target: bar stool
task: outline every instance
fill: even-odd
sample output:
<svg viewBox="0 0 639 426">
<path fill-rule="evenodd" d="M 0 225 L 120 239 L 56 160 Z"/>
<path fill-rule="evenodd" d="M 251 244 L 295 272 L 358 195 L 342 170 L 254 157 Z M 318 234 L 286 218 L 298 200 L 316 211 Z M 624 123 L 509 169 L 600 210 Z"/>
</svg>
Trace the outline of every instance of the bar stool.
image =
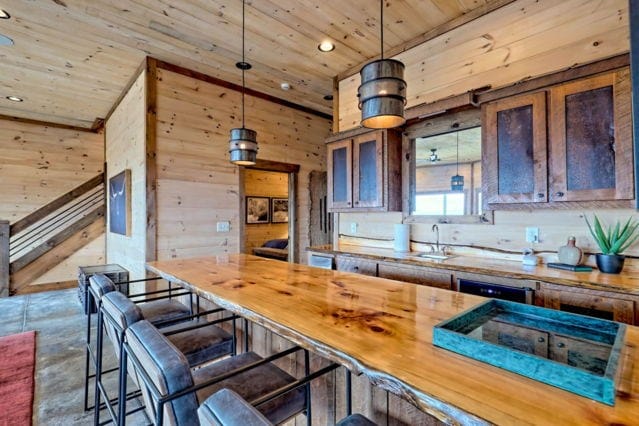
<svg viewBox="0 0 639 426">
<path fill-rule="evenodd" d="M 185 357 L 171 342 L 147 321 L 142 320 L 129 327 L 125 333 L 123 369 L 128 368 L 128 359 L 141 385 L 147 413 L 156 425 L 198 425 L 198 401 L 203 401 L 213 393 L 223 388 L 230 388 L 249 401 L 258 401 L 259 410 L 270 422 L 281 423 L 307 409 L 307 383 L 314 378 L 336 368 L 335 363 L 301 379 L 296 379 L 274 365 L 272 361 L 300 350 L 300 347 L 293 347 L 264 359 L 251 351 L 201 367 L 192 373 Z"/>
<path fill-rule="evenodd" d="M 169 289 L 135 294 L 127 296 L 133 299 L 150 296 L 150 298 L 135 301 L 140 305 L 145 317 L 154 323 L 164 323 L 171 324 L 180 322 L 193 313 L 192 307 L 191 293 L 170 288 Z M 93 303 L 99 310 L 102 296 L 106 294 L 117 290 L 116 286 L 127 284 L 132 282 L 115 283 L 109 278 L 101 274 L 94 274 L 89 279 L 88 294 L 87 292 L 88 303 Z M 89 381 L 96 376 L 90 373 L 91 365 L 96 372 L 97 359 L 92 347 L 91 336 L 91 309 L 87 313 L 86 334 L 84 400 L 84 406 L 85 412 L 94 409 L 88 403 Z M 189 307 L 172 298 L 185 295 L 190 297 Z M 153 279 L 137 280 L 135 282 L 148 281 Z"/>
<path fill-rule="evenodd" d="M 202 321 L 203 316 L 224 311 L 221 307 L 217 309 L 203 312 L 190 316 L 195 320 L 188 323 L 184 322 L 161 329 L 163 333 L 185 356 L 191 368 L 224 356 L 236 354 L 235 321 L 236 315 L 212 321 Z M 97 353 L 95 395 L 95 407 L 101 407 L 100 398 L 104 398 L 107 409 L 114 423 L 126 415 L 126 405 L 127 395 L 120 392 L 117 397 L 119 412 L 117 417 L 113 409 L 112 402 L 102 382 L 103 338 L 105 329 L 112 343 L 118 361 L 122 360 L 124 333 L 128 327 L 144 318 L 142 311 L 139 306 L 135 304 L 120 292 L 111 292 L 106 294 L 101 298 L 97 334 Z M 216 325 L 228 321 L 233 321 L 233 334 L 228 333 Z M 124 387 L 122 383 L 126 378 L 120 363 L 119 370 L 118 387 L 119 391 Z M 95 423 L 99 425 L 100 409 L 95 411 Z M 135 382 L 136 377 L 132 376 Z"/>
<path fill-rule="evenodd" d="M 201 426 L 273 426 L 273 424 L 261 413 L 254 407 L 232 390 L 225 388 L 207 398 L 203 404 L 198 408 L 198 415 Z M 376 424 L 361 414 L 353 414 L 339 421 L 335 426 L 376 426 Z"/>
</svg>

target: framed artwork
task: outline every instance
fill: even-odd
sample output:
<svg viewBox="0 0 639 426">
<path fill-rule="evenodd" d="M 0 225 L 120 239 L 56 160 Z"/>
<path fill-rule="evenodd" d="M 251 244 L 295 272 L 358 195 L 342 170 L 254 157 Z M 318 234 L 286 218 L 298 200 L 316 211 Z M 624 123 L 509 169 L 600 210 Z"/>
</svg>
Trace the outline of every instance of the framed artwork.
<svg viewBox="0 0 639 426">
<path fill-rule="evenodd" d="M 246 196 L 246 224 L 264 224 L 270 222 L 270 197 L 262 197 Z"/>
<path fill-rule="evenodd" d="M 288 198 L 271 198 L 271 223 L 286 223 L 289 221 L 288 204 Z"/>
<path fill-rule="evenodd" d="M 109 186 L 108 190 L 109 198 L 109 231 L 113 233 L 128 236 L 131 230 L 131 169 L 127 169 L 114 176 L 109 179 Z"/>
</svg>

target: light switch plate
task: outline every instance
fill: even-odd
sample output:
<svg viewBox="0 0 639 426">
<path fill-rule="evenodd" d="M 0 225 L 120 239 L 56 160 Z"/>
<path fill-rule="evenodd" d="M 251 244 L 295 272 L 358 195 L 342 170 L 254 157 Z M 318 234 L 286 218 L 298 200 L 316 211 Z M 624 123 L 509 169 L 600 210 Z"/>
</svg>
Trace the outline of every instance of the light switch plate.
<svg viewBox="0 0 639 426">
<path fill-rule="evenodd" d="M 230 222 L 228 221 L 220 221 L 222 222 L 217 222 L 217 232 L 229 232 L 230 230 Z"/>
<path fill-rule="evenodd" d="M 539 242 L 539 228 L 537 227 L 526 227 L 526 242 L 537 243 Z"/>
</svg>

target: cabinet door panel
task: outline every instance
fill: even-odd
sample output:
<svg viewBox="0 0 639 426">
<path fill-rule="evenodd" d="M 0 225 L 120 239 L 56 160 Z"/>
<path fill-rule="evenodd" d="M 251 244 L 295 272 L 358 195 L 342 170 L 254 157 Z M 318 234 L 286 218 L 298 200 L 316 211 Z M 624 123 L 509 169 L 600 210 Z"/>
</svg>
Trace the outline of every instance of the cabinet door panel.
<svg viewBox="0 0 639 426">
<path fill-rule="evenodd" d="M 485 127 L 482 150 L 486 153 L 486 160 L 482 169 L 486 194 L 488 203 L 508 203 L 541 202 L 547 201 L 546 131 L 545 102 L 545 92 L 514 97 L 488 104 L 483 109 Z"/>
<path fill-rule="evenodd" d="M 595 293 L 586 293 L 558 290 L 552 290 L 546 287 L 544 290 L 544 306 L 549 308 L 616 321 L 629 324 L 634 324 L 635 311 L 633 301 L 600 295 Z"/>
<path fill-rule="evenodd" d="M 354 201 L 354 207 L 383 207 L 383 132 L 375 132 L 369 135 L 364 135 L 354 139 L 353 145 L 354 155 L 353 171 L 354 173 L 353 179 L 355 183 L 353 193 Z"/>
<path fill-rule="evenodd" d="M 391 265 L 380 263 L 378 267 L 378 276 L 384 278 L 434 287 L 447 289 L 451 289 L 452 279 L 452 274 L 448 272 L 443 272 L 433 271 L 427 268 L 418 267 L 414 267 L 406 265 Z"/>
<path fill-rule="evenodd" d="M 331 144 L 328 148 L 328 171 L 329 175 L 328 180 L 329 184 L 328 189 L 328 196 L 329 208 L 350 208 L 352 204 L 352 143 L 351 139 Z"/>
<path fill-rule="evenodd" d="M 362 259 L 348 257 L 338 256 L 336 259 L 336 266 L 338 271 L 350 272 L 357 273 L 365 275 L 373 276 L 377 276 L 377 263 L 373 261 L 370 261 Z"/>
<path fill-rule="evenodd" d="M 558 86 L 551 89 L 550 150 L 550 167 L 551 173 L 549 197 L 550 201 L 579 201 L 633 199 L 632 183 L 628 180 L 633 178 L 631 136 L 627 130 L 629 118 L 625 112 L 629 108 L 622 103 L 628 101 L 625 71 L 621 71 Z"/>
</svg>

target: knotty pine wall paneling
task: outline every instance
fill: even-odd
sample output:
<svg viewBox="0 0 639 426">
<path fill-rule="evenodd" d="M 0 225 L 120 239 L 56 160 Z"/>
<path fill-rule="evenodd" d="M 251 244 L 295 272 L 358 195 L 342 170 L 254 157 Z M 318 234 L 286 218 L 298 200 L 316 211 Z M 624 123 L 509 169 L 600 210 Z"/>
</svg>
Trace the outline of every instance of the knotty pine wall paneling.
<svg viewBox="0 0 639 426">
<path fill-rule="evenodd" d="M 288 198 L 288 174 L 279 172 L 271 172 L 259 170 L 247 169 L 244 172 L 244 195 L 275 198 Z M 283 239 L 288 238 L 288 223 L 271 223 L 265 224 L 247 224 L 244 228 L 244 253 L 252 254 L 253 247 L 261 247 L 264 242 L 273 239 Z"/>
<path fill-rule="evenodd" d="M 104 134 L 42 123 L 17 121 L 9 119 L 0 119 L 0 179 L 2 186 L 0 193 L 0 219 L 13 223 L 52 201 L 102 172 L 104 163 L 103 145 L 104 141 Z M 92 235 L 93 241 L 81 248 L 50 270 L 45 269 L 28 278 L 32 285 L 41 285 L 77 280 L 77 270 L 79 266 L 105 263 L 104 235 L 97 235 Z"/>
<path fill-rule="evenodd" d="M 106 244 L 107 263 L 116 263 L 129 270 L 131 279 L 145 278 L 146 244 L 147 233 L 146 218 L 147 214 L 146 199 L 146 112 L 145 104 L 146 94 L 146 71 L 142 71 L 106 122 L 106 129 L 105 148 L 107 168 L 107 180 L 126 169 L 131 169 L 131 235 L 127 236 L 112 233 L 108 231 L 109 227 L 107 213 Z M 109 197 L 107 197 L 107 212 L 108 212 Z"/>
<path fill-rule="evenodd" d="M 239 252 L 239 221 L 245 219 L 239 217 L 239 168 L 229 162 L 228 143 L 230 128 L 241 126 L 240 93 L 233 90 L 165 69 L 157 69 L 157 243 L 158 259 L 176 258 Z M 258 132 L 259 158 L 301 165 L 298 177 L 298 216 L 296 225 L 299 238 L 298 252 L 302 252 L 309 242 L 309 175 L 311 171 L 325 169 L 325 147 L 323 141 L 331 129 L 329 120 L 255 97 L 246 96 L 246 126 Z M 217 221 L 231 221 L 231 232 L 218 233 L 215 226 Z"/>
<path fill-rule="evenodd" d="M 629 47 L 628 0 L 608 0 L 603 2 L 591 0 L 518 0 L 481 17 L 394 56 L 406 65 L 405 78 L 407 82 L 407 107 L 431 102 L 489 85 L 495 88 L 512 84 L 516 82 L 627 52 Z M 357 105 L 357 89 L 360 83 L 359 73 L 339 81 L 339 132 L 359 126 L 360 114 Z"/>
</svg>

